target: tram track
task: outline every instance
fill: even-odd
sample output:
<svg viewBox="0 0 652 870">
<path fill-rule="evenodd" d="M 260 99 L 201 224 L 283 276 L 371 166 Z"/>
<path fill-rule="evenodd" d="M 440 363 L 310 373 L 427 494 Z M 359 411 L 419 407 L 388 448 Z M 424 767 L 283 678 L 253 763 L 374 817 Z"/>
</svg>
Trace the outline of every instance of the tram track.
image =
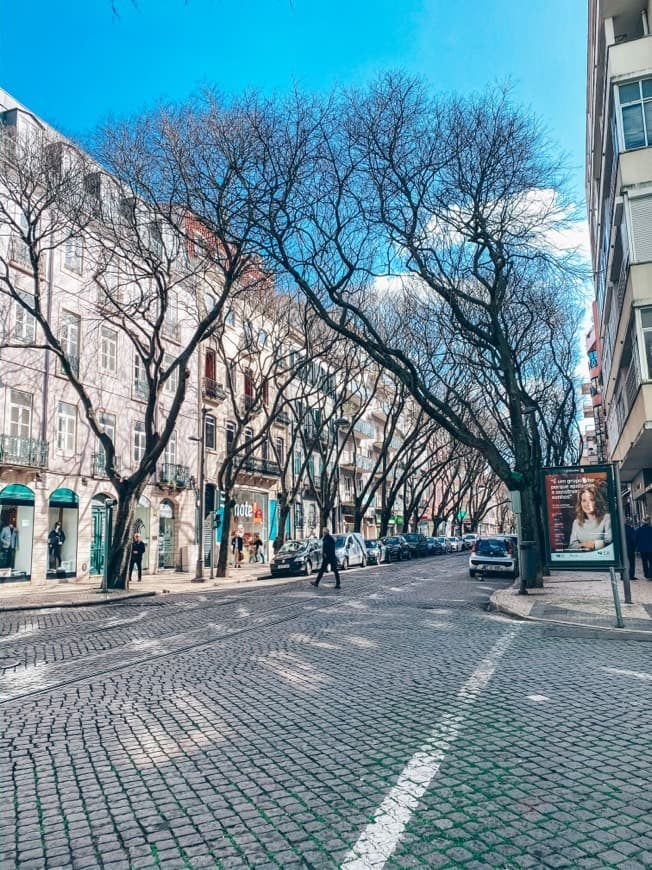
<svg viewBox="0 0 652 870">
<path fill-rule="evenodd" d="M 305 615 L 329 610 L 341 600 L 335 599 L 321 602 L 295 602 L 274 607 L 255 615 L 251 623 L 245 626 L 228 628 L 210 637 L 204 637 L 189 643 L 182 642 L 191 634 L 206 633 L 211 627 L 205 625 L 156 640 L 157 645 L 165 644 L 166 648 L 158 652 L 149 652 L 145 655 L 134 655 L 116 665 L 93 669 L 85 668 L 83 672 L 66 679 L 54 679 L 43 681 L 43 669 L 70 671 L 71 661 L 58 662 L 49 665 L 45 662 L 31 668 L 40 683 L 38 687 L 24 690 L 23 686 L 12 692 L 4 690 L 3 683 L 29 683 L 29 668 L 15 669 L 12 674 L 5 674 L 0 683 L 0 707 L 18 701 L 22 701 L 82 682 L 103 678 L 127 669 L 150 664 L 171 656 L 196 651 L 241 635 L 293 621 Z M 124 646 L 119 649 L 114 647 L 96 655 L 94 659 L 113 657 L 119 652 L 125 654 Z M 285 611 L 293 607 L 296 612 L 280 615 L 276 618 L 264 618 Z M 86 657 L 77 665 L 88 665 L 91 661 Z"/>
</svg>

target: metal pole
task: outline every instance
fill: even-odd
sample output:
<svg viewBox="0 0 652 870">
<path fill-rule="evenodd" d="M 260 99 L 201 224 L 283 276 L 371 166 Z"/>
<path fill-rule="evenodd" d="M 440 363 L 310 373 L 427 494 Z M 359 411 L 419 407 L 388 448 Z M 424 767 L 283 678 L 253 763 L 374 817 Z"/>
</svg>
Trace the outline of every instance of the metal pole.
<svg viewBox="0 0 652 870">
<path fill-rule="evenodd" d="M 616 627 L 620 628 L 624 628 L 624 624 L 616 580 L 615 569 L 610 567 L 610 572 L 611 584 L 615 607 L 617 620 Z"/>
<path fill-rule="evenodd" d="M 207 412 L 207 408 L 201 408 L 200 458 L 200 467 L 199 490 L 198 504 L 199 508 L 198 537 L 198 552 L 196 566 L 196 574 L 191 582 L 204 582 L 204 564 L 203 549 L 204 527 L 204 510 L 205 466 L 205 419 Z"/>
<path fill-rule="evenodd" d="M 622 562 L 622 575 L 625 600 L 625 604 L 632 604 L 630 579 L 629 572 L 629 562 L 627 556 L 627 546 L 624 522 L 624 512 L 622 500 L 622 492 L 619 468 L 617 463 L 613 463 L 614 478 L 618 511 L 618 525 L 621 545 L 620 551 Z"/>
<path fill-rule="evenodd" d="M 108 592 L 108 569 L 110 545 L 112 530 L 112 519 L 113 507 L 118 504 L 116 499 L 106 499 L 105 504 L 104 533 L 103 573 L 101 591 Z M 128 576 L 126 582 L 126 588 L 128 588 Z"/>
</svg>

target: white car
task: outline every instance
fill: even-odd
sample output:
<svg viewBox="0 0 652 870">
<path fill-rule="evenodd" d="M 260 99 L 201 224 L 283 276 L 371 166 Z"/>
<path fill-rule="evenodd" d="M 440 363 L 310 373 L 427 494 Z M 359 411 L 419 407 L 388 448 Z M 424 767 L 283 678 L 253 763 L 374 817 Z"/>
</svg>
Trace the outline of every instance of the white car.
<svg viewBox="0 0 652 870">
<path fill-rule="evenodd" d="M 367 561 L 366 548 L 362 536 L 351 533 L 346 534 L 340 534 L 335 536 L 335 551 L 338 567 L 344 569 L 356 565 L 366 567 Z M 360 537 L 362 540 L 362 545 L 360 542 Z"/>
<path fill-rule="evenodd" d="M 478 574 L 495 574 L 504 573 L 514 578 L 517 576 L 517 555 L 514 541 L 506 536 L 479 537 L 473 546 L 469 559 L 469 576 L 473 578 Z"/>
<path fill-rule="evenodd" d="M 451 546 L 451 552 L 457 552 L 461 551 L 462 547 L 461 540 L 454 536 L 448 536 L 447 540 L 448 540 Z"/>
</svg>

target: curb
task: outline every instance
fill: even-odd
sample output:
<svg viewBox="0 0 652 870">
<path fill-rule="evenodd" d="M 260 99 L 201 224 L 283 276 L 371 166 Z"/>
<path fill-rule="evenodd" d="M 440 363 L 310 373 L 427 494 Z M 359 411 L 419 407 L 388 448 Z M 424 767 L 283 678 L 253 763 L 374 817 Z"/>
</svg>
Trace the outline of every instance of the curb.
<svg viewBox="0 0 652 870">
<path fill-rule="evenodd" d="M 120 601 L 150 597 L 153 597 L 161 593 L 155 591 L 141 592 L 131 594 L 117 595 L 114 597 L 109 593 L 103 593 L 98 590 L 97 595 L 110 596 L 96 599 L 92 598 L 74 601 L 61 601 L 4 606 L 0 606 L 0 613 L 33 610 L 95 606 Z"/>
<path fill-rule="evenodd" d="M 544 625 L 557 626 L 581 630 L 582 633 L 590 633 L 595 636 L 608 635 L 622 639 L 652 642 L 652 630 L 634 629 L 625 627 L 588 625 L 583 623 L 549 619 L 516 613 L 503 605 L 490 601 L 488 609 L 491 612 L 497 612 L 507 615 L 516 620 Z"/>
</svg>

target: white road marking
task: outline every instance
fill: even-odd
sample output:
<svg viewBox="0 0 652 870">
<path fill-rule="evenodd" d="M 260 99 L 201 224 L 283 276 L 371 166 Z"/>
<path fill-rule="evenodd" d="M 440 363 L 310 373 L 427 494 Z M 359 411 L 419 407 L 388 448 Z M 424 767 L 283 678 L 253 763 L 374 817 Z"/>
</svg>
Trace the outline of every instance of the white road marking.
<svg viewBox="0 0 652 870">
<path fill-rule="evenodd" d="M 342 870 L 380 870 L 395 850 L 413 812 L 438 771 L 447 751 L 455 740 L 469 715 L 470 709 L 490 680 L 500 659 L 515 637 L 519 627 L 515 627 L 500 639 L 455 696 L 469 710 L 445 714 L 425 742 L 409 761 L 399 776 L 397 782 L 376 812 L 373 820 L 362 833 L 354 846 L 346 855 L 341 866 Z"/>
<path fill-rule="evenodd" d="M 601 669 L 609 673 L 633 677 L 641 680 L 648 681 L 652 681 L 652 674 L 641 672 L 629 670 L 612 668 L 604 668 Z"/>
</svg>

